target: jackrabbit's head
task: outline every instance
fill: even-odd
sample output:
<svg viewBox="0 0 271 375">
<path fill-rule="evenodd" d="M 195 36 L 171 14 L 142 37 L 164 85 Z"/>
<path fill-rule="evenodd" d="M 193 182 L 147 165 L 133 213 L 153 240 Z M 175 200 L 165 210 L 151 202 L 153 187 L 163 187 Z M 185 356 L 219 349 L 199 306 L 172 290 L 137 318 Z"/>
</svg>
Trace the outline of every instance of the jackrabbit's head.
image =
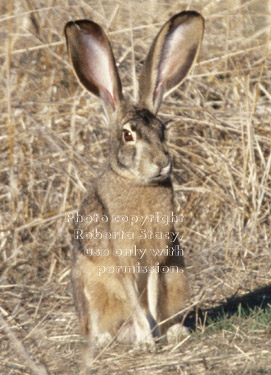
<svg viewBox="0 0 271 375">
<path fill-rule="evenodd" d="M 204 21 L 201 15 L 193 11 L 185 11 L 174 16 L 161 28 L 152 45 L 145 61 L 139 83 L 139 99 L 137 104 L 132 106 L 126 102 L 123 96 L 121 83 L 109 40 L 101 27 L 92 21 L 85 20 L 71 21 L 65 27 L 68 50 L 76 76 L 82 85 L 89 91 L 101 99 L 107 114 L 110 119 L 112 154 L 110 164 L 112 169 L 120 175 L 138 182 L 155 183 L 168 178 L 171 167 L 170 159 L 165 141 L 164 126 L 156 117 L 162 99 L 180 85 L 189 72 L 197 56 L 202 38 L 204 27 Z"/>
</svg>

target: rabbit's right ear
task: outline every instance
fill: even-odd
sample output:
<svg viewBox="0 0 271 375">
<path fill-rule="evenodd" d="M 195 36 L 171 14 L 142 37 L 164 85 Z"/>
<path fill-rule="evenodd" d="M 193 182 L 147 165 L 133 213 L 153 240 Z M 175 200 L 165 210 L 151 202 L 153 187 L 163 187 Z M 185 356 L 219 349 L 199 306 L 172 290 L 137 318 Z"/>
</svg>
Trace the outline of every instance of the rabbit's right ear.
<svg viewBox="0 0 271 375">
<path fill-rule="evenodd" d="M 114 58 L 110 43 L 102 28 L 97 24 L 88 20 L 69 21 L 65 27 L 65 33 L 68 51 L 71 61 L 77 77 L 83 86 L 93 94 L 101 98 L 107 110 L 111 111 L 115 111 L 118 105 L 123 98 L 121 83 Z"/>
<path fill-rule="evenodd" d="M 156 114 L 163 99 L 167 95 L 180 85 L 189 72 L 193 64 L 197 57 L 202 38 L 204 29 L 204 19 L 200 14 L 194 11 L 184 11 L 172 17 L 164 26 L 163 26 L 153 42 L 145 62 L 139 84 L 139 93 L 140 105 L 148 109 L 154 114 Z"/>
</svg>

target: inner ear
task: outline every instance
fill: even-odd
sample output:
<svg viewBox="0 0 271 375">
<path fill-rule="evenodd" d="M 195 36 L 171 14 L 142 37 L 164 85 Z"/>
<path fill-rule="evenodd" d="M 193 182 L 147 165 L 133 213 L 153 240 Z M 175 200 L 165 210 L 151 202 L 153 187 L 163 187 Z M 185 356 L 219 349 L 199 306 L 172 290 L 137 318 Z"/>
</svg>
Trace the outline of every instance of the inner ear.
<svg viewBox="0 0 271 375">
<path fill-rule="evenodd" d="M 163 87 L 164 92 L 167 95 L 181 83 L 187 75 L 193 63 L 198 51 L 199 43 L 198 36 L 194 29 L 191 34 L 191 25 L 184 23 L 185 24 L 178 25 L 175 30 L 166 36 L 158 70 L 158 75 L 154 95 L 154 101 L 159 92 L 159 87 Z"/>
<path fill-rule="evenodd" d="M 69 22 L 65 28 L 65 32 L 69 54 L 76 75 L 81 84 L 89 91 L 93 94 L 101 98 L 105 105 L 115 111 L 118 104 L 122 99 L 122 94 L 121 83 L 110 44 L 102 28 L 97 24 L 91 21 L 85 20 L 80 20 L 75 22 Z"/>
<path fill-rule="evenodd" d="M 199 13 L 191 11 L 182 12 L 172 17 L 161 29 L 154 41 L 151 47 L 145 62 L 140 80 L 140 103 L 155 114 L 158 110 L 163 98 L 179 86 L 182 82 L 189 72 L 197 56 L 202 38 L 204 27 L 204 22 L 203 18 Z"/>
</svg>

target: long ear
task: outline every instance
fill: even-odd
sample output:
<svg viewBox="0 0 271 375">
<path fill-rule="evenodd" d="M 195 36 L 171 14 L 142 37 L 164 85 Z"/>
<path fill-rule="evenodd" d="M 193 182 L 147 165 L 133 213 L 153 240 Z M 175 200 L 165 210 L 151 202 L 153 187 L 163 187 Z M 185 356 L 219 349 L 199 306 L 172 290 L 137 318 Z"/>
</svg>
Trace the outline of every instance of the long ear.
<svg viewBox="0 0 271 375">
<path fill-rule="evenodd" d="M 203 34 L 204 28 L 204 19 L 200 14 L 194 11 L 184 11 L 174 16 L 163 26 L 153 42 L 145 62 L 139 84 L 139 95 L 140 105 L 148 109 L 153 113 L 156 114 L 163 99 L 167 95 L 176 88 L 184 79 L 190 70 L 197 57 Z"/>
<path fill-rule="evenodd" d="M 122 91 L 121 84 L 110 43 L 102 28 L 97 24 L 91 21 L 85 20 L 79 20 L 74 22 L 72 21 L 66 24 L 65 29 L 65 33 L 68 51 L 76 75 L 78 79 L 85 88 L 95 95 L 101 98 L 107 110 L 114 111 L 119 103 L 122 99 Z"/>
</svg>

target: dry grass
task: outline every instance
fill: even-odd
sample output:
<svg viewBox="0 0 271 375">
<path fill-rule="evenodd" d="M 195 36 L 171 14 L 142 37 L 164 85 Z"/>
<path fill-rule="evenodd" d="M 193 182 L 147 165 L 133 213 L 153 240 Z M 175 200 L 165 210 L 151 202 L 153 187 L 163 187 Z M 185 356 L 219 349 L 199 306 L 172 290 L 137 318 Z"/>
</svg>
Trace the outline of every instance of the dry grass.
<svg viewBox="0 0 271 375">
<path fill-rule="evenodd" d="M 256 319 L 252 313 L 233 322 L 229 331 L 226 323 L 231 321 L 231 316 L 224 318 L 225 324 L 210 332 L 207 314 L 215 319 L 224 302 L 224 309 L 234 315 L 240 305 L 260 306 L 263 312 L 270 309 L 271 293 L 270 255 L 271 245 L 271 79 L 270 36 L 271 4 L 262 0 L 238 1 L 229 0 L 175 1 L 152 0 L 135 1 L 3 0 L 0 6 L 0 56 L 1 92 L 0 151 L 1 157 L 0 198 L 1 206 L 0 229 L 1 282 L 0 287 L 0 373 L 6 375 L 31 374 L 78 374 L 81 342 L 73 307 L 69 276 L 71 227 L 64 221 L 66 213 L 77 208 L 89 181 L 103 165 L 108 153 L 108 129 L 97 101 L 79 87 L 70 69 L 63 37 L 63 26 L 70 19 L 91 18 L 103 25 L 109 32 L 127 95 L 133 98 L 135 94 L 134 72 L 138 72 L 151 41 L 159 27 L 171 14 L 186 9 L 196 9 L 206 17 L 206 29 L 198 64 L 185 84 L 165 102 L 160 111 L 161 117 L 169 125 L 169 140 L 175 161 L 174 180 L 178 199 L 185 217 L 181 230 L 185 239 L 185 252 L 191 283 L 191 310 L 187 320 L 194 333 L 177 346 L 162 346 L 154 353 L 129 351 L 125 348 L 113 346 L 105 349 L 93 366 L 93 374 L 268 374 L 271 370 L 270 350 L 271 336 L 267 321 L 256 327 L 252 324 Z"/>
</svg>

